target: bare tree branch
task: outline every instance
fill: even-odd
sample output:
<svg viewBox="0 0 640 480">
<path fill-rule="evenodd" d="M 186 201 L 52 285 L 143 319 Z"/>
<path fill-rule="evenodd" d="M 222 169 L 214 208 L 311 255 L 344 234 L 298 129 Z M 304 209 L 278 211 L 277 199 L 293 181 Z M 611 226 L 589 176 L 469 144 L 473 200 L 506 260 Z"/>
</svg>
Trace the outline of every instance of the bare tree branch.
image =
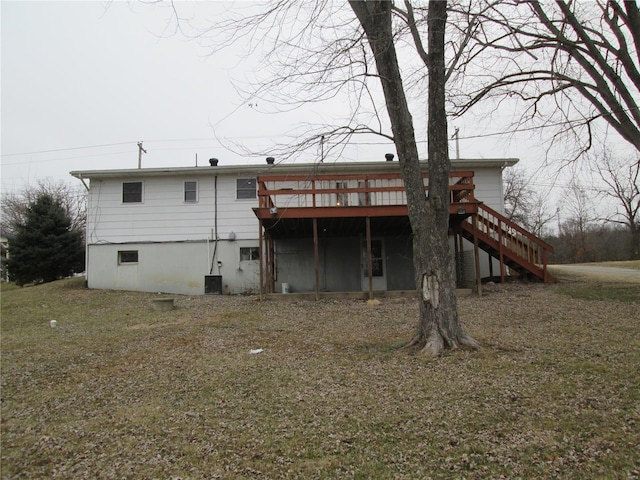
<svg viewBox="0 0 640 480">
<path fill-rule="evenodd" d="M 594 121 L 604 120 L 624 139 L 640 152 L 640 58 L 636 49 L 640 38 L 638 31 L 638 8 L 635 1 L 608 0 L 595 3 L 585 3 L 561 0 L 543 3 L 536 0 L 512 1 L 508 0 L 487 8 L 487 1 L 475 9 L 483 27 L 474 30 L 474 42 L 496 56 L 493 72 L 480 88 L 470 89 L 467 95 L 454 100 L 456 114 L 461 115 L 486 98 L 501 96 L 516 98 L 535 107 L 522 119 L 528 121 L 545 116 L 552 118 L 562 117 L 567 122 L 591 126 Z M 556 108 L 545 111 L 536 107 L 545 98 L 554 100 Z M 582 144 L 581 151 L 591 146 L 592 138 L 576 138 Z M 578 108 L 578 98 L 583 102 L 582 108 Z"/>
</svg>

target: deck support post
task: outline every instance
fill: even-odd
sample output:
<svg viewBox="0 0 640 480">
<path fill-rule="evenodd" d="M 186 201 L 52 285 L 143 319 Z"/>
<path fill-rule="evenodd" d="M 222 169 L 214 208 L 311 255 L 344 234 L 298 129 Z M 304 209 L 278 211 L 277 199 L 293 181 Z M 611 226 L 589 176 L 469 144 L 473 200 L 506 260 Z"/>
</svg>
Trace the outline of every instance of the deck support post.
<svg viewBox="0 0 640 480">
<path fill-rule="evenodd" d="M 373 297 L 373 291 L 372 262 L 371 239 L 371 234 L 370 217 L 366 216 L 366 234 L 367 254 L 368 270 L 369 292 L 369 298 L 372 299 Z"/>
<path fill-rule="evenodd" d="M 267 256 L 267 275 L 268 287 L 267 289 L 268 293 L 275 293 L 275 271 L 274 273 L 275 262 L 274 241 L 270 234 L 266 234 L 267 242 L 266 240 Z"/>
<path fill-rule="evenodd" d="M 460 285 L 460 255 L 458 241 L 458 235 L 456 230 L 453 231 L 454 254 L 455 273 L 456 277 L 456 286 L 459 287 Z"/>
<path fill-rule="evenodd" d="M 502 234 L 503 230 L 503 223 L 501 219 L 498 219 L 498 231 L 499 253 L 500 270 L 501 278 L 501 283 L 505 283 L 505 268 L 504 263 L 503 242 L 503 238 Z"/>
<path fill-rule="evenodd" d="M 477 231 L 478 215 L 474 213 L 473 218 L 473 234 L 474 246 L 475 268 L 476 278 L 477 292 L 480 297 L 482 294 L 482 286 L 480 266 L 479 251 L 478 233 Z"/>
<path fill-rule="evenodd" d="M 313 218 L 313 232 L 314 254 L 315 280 L 315 296 L 317 302 L 320 298 L 319 291 L 319 254 L 318 233 L 317 218 Z"/>
<path fill-rule="evenodd" d="M 259 295 L 260 301 L 264 301 L 264 263 L 266 260 L 264 257 L 264 249 L 263 244 L 264 240 L 262 219 L 259 219 L 259 254 L 260 262 L 259 260 L 260 272 Z"/>
<path fill-rule="evenodd" d="M 492 256 L 490 252 L 487 252 L 489 265 L 489 276 L 491 280 L 492 282 L 493 280 L 493 265 Z"/>
<path fill-rule="evenodd" d="M 461 229 L 458 233 L 459 244 L 460 258 L 460 264 L 459 268 L 460 272 L 460 282 L 459 286 L 462 287 L 465 285 L 465 277 L 464 252 L 464 238 L 462 234 Z"/>
</svg>

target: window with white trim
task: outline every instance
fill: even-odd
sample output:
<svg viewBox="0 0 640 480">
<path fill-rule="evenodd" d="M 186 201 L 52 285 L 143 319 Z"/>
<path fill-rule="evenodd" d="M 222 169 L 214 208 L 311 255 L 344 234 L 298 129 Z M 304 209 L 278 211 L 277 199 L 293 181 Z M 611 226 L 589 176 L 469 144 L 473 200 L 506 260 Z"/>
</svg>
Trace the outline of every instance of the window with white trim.
<svg viewBox="0 0 640 480">
<path fill-rule="evenodd" d="M 118 265 L 129 264 L 138 264 L 138 250 L 130 250 L 128 251 L 118 251 Z"/>
<path fill-rule="evenodd" d="M 240 247 L 240 260 L 243 261 L 259 260 L 259 247 Z"/>
<path fill-rule="evenodd" d="M 257 196 L 257 182 L 256 178 L 240 178 L 236 180 L 237 194 L 236 199 L 255 199 Z"/>
<path fill-rule="evenodd" d="M 122 203 L 142 203 L 143 182 L 122 182 Z"/>
<path fill-rule="evenodd" d="M 336 206 L 349 206 L 349 193 L 337 193 L 336 198 Z M 347 181 L 339 181 L 335 183 L 337 189 L 345 189 L 349 188 Z"/>
<path fill-rule="evenodd" d="M 197 181 L 184 181 L 184 203 L 194 203 L 198 201 L 198 186 Z"/>
</svg>

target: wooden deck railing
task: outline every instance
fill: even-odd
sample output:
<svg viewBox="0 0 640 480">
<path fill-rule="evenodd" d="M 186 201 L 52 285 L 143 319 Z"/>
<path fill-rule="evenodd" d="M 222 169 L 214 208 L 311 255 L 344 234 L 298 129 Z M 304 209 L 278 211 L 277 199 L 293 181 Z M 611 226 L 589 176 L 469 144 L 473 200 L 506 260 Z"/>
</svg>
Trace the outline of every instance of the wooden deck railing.
<svg viewBox="0 0 640 480">
<path fill-rule="evenodd" d="M 313 207 L 383 206 L 406 205 L 406 195 L 402 178 L 399 174 L 294 175 L 267 175 L 258 177 L 258 190 L 259 208 L 270 208 L 274 207 L 289 208 L 300 207 L 304 208 Z M 474 196 L 473 171 L 450 172 L 450 203 L 475 202 Z M 422 178 L 428 191 L 428 174 L 424 173 Z"/>
<path fill-rule="evenodd" d="M 477 214 L 465 219 L 466 229 L 469 233 L 473 233 L 473 226 L 475 221 L 475 227 L 480 238 L 500 257 L 508 257 L 544 281 L 551 279 L 547 271 L 548 254 L 554 251 L 553 247 L 536 236 L 516 224 L 498 212 L 484 205 L 479 204 Z"/>
</svg>

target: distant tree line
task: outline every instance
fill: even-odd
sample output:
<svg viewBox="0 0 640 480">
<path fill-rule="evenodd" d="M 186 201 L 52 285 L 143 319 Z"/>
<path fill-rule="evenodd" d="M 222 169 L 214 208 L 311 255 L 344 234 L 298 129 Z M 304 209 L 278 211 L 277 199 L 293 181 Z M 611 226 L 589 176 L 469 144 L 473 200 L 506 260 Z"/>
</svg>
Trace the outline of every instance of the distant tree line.
<svg viewBox="0 0 640 480">
<path fill-rule="evenodd" d="M 619 225 L 606 223 L 589 225 L 585 228 L 578 228 L 578 223 L 574 218 L 562 223 L 560 234 L 545 236 L 545 241 L 554 247 L 555 252 L 550 259 L 550 263 L 577 263 L 634 260 L 638 258 L 637 252 L 632 251 L 629 246 L 632 240 L 632 236 L 629 230 Z"/>
<path fill-rule="evenodd" d="M 531 179 L 522 168 L 515 168 L 505 173 L 504 182 L 505 213 L 507 217 L 542 238 L 554 247 L 555 253 L 550 261 L 554 263 L 575 263 L 640 259 L 640 162 L 615 160 L 606 153 L 592 161 L 592 171 L 600 186 L 585 188 L 577 179 L 567 188 L 563 197 L 555 207 L 551 207 L 547 198 L 531 184 Z M 607 205 L 608 211 L 602 212 L 603 207 L 598 205 Z"/>
</svg>

